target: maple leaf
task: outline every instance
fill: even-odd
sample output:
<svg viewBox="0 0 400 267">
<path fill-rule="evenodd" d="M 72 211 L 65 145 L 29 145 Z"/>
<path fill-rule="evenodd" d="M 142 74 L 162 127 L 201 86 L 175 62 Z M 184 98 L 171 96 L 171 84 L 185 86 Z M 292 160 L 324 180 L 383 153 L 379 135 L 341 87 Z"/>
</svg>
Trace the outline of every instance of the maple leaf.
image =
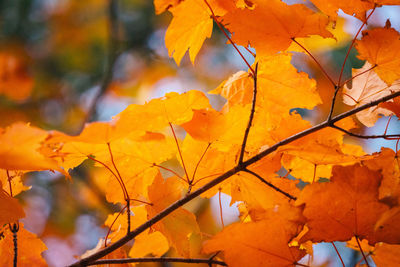
<svg viewBox="0 0 400 267">
<path fill-rule="evenodd" d="M 372 67 L 367 61 L 361 69 L 353 69 L 353 76 L 357 76 L 353 80 L 351 89 L 346 85 L 344 86 L 343 93 L 343 102 L 348 105 L 354 106 L 358 106 L 362 105 L 400 90 L 400 80 L 393 82 L 393 84 L 389 86 L 376 74 L 374 70 L 371 70 Z M 375 106 L 357 113 L 357 117 L 365 126 L 371 127 L 375 124 L 380 114 L 387 116 L 393 114 L 390 110 L 380 107 Z"/>
<path fill-rule="evenodd" d="M 363 164 L 372 170 L 379 171 L 382 173 L 383 177 L 381 184 L 379 188 L 379 199 L 390 198 L 397 198 L 398 192 L 400 188 L 400 175 L 399 164 L 398 159 L 395 152 L 389 148 L 381 148 L 381 151 L 373 154 L 376 156 L 369 160 L 363 161 Z"/>
<path fill-rule="evenodd" d="M 326 38 L 334 36 L 324 28 L 328 25 L 328 18 L 321 14 L 315 13 L 302 4 L 288 5 L 278 0 L 272 0 L 270 1 L 254 1 L 255 5 L 255 9 L 237 9 L 224 15 L 222 19 L 227 28 L 233 33 L 233 40 L 238 44 L 245 46 L 249 45 L 255 48 L 258 56 L 274 54 L 279 51 L 285 51 L 290 45 L 293 38 L 300 37 L 307 37 L 311 35 L 319 35 Z"/>
<path fill-rule="evenodd" d="M 300 241 L 301 242 L 308 240 L 315 242 L 321 242 L 344 241 L 349 240 L 354 236 L 359 238 L 368 240 L 370 244 L 374 244 L 378 241 L 384 241 L 376 237 L 374 227 L 376 223 L 384 212 L 388 210 L 388 206 L 378 201 L 378 190 L 382 177 L 379 172 L 370 170 L 366 167 L 358 164 L 346 167 L 334 166 L 332 173 L 331 182 L 323 183 L 314 183 L 303 189 L 296 203 L 299 205 L 305 204 L 304 215 L 307 219 L 307 223 L 309 230 Z"/>
<path fill-rule="evenodd" d="M 8 223 L 18 222 L 18 219 L 25 217 L 25 214 L 22 207 L 19 203 L 17 199 L 14 198 L 9 195 L 2 189 L 1 188 L 1 181 L 0 184 L 0 225 L 2 226 Z"/>
<path fill-rule="evenodd" d="M 300 139 L 289 145 L 283 146 L 278 150 L 284 153 L 307 161 L 314 165 L 320 165 L 353 163 L 362 160 L 361 156 L 365 155 L 365 153 L 360 146 L 343 143 L 343 139 L 344 133 L 332 128 L 325 128 Z M 285 135 L 293 131 L 298 132 L 309 127 L 310 127 L 309 122 L 305 121 L 298 115 L 293 114 L 289 119 L 282 122 L 282 126 L 271 133 L 278 137 L 277 140 L 281 140 L 285 138 Z M 343 120 L 337 125 L 347 130 L 355 128 L 355 123 L 350 117 L 345 120 Z M 295 158 L 291 158 L 291 160 L 295 160 Z M 287 160 L 285 165 L 288 165 Z M 295 166 L 297 169 L 299 166 Z"/>
<path fill-rule="evenodd" d="M 374 230 L 377 240 L 387 243 L 394 244 L 400 244 L 400 228 L 399 224 L 400 216 L 400 206 L 396 206 L 383 213 L 379 220 L 376 222 Z"/>
<path fill-rule="evenodd" d="M 292 55 L 288 53 L 282 53 L 276 55 L 266 56 L 257 58 L 258 65 L 257 84 L 258 82 L 257 102 L 257 106 L 261 107 L 270 113 L 285 113 L 294 108 L 300 108 L 313 109 L 316 105 L 321 104 L 321 100 L 316 90 L 316 85 L 315 80 L 309 78 L 307 74 L 303 72 L 299 72 L 291 63 Z M 210 93 L 215 94 L 219 94 L 228 100 L 225 110 L 237 104 L 244 105 L 251 103 L 254 89 L 254 82 L 252 76 L 248 73 L 240 71 L 230 77 Z"/>
<path fill-rule="evenodd" d="M 41 145 L 49 134 L 45 131 L 28 125 L 23 123 L 16 123 L 6 128 L 0 130 L 0 168 L 10 170 L 26 170 L 30 171 L 39 170 L 56 170 L 68 176 L 68 174 L 58 166 L 56 161 L 46 156 L 39 152 Z"/>
<path fill-rule="evenodd" d="M 116 127 L 119 127 L 120 131 L 129 132 L 141 130 L 142 131 L 157 132 L 164 129 L 170 124 L 180 125 L 190 120 L 191 120 L 195 109 L 205 109 L 211 107 L 208 99 L 203 92 L 192 90 L 181 94 L 174 92 L 166 94 L 164 97 L 158 99 L 154 99 L 143 105 L 137 105 L 133 104 L 128 106 L 125 110 L 113 118 L 117 120 Z"/>
<path fill-rule="evenodd" d="M 400 245 L 391 245 L 383 243 L 381 243 L 376 245 L 375 249 L 373 252 L 372 257 L 374 261 L 377 266 L 396 266 L 400 265 L 400 258 L 398 257 L 400 252 Z"/>
<path fill-rule="evenodd" d="M 336 20 L 337 18 L 337 13 L 340 9 L 344 12 L 351 15 L 355 14 L 355 16 L 361 20 L 365 20 L 365 12 L 374 7 L 374 3 L 372 1 L 356 0 L 336 0 L 334 1 L 330 0 L 326 1 L 320 0 L 311 0 L 311 2 L 323 12 L 328 15 L 331 19 Z"/>
<path fill-rule="evenodd" d="M 129 257 L 142 257 L 151 254 L 155 256 L 160 256 L 167 252 L 169 248 L 169 245 L 167 240 L 160 232 L 156 231 L 153 232 L 148 229 L 136 237 L 133 245 L 129 253 Z M 108 216 L 107 220 L 105 221 L 105 225 L 109 227 L 111 234 L 107 237 L 112 241 L 116 241 L 121 238 L 124 237 L 127 231 L 127 221 L 126 216 L 118 213 L 113 214 Z M 131 228 L 136 228 L 147 221 L 148 215 L 146 209 L 143 205 L 141 206 L 132 207 L 130 211 L 131 217 Z"/>
<path fill-rule="evenodd" d="M 205 242 L 203 249 L 204 253 L 210 253 L 218 251 L 223 251 L 225 256 L 225 260 L 228 265 L 233 267 L 240 266 L 289 266 L 294 265 L 305 255 L 305 251 L 296 246 L 289 247 L 288 244 L 301 230 L 304 222 L 299 211 L 295 209 L 288 213 L 283 214 L 278 212 L 269 211 L 264 220 L 246 223 L 235 223 L 227 227 L 211 239 Z"/>
<path fill-rule="evenodd" d="M 213 25 L 213 21 L 210 16 L 210 12 L 203 0 L 185 0 L 179 5 L 171 10 L 174 16 L 167 30 L 165 38 L 165 42 L 169 52 L 169 55 L 173 57 L 178 66 L 186 51 L 189 49 L 190 60 L 194 63 L 195 58 L 206 38 L 210 38 L 211 36 Z"/>
<path fill-rule="evenodd" d="M 41 253 L 47 249 L 47 248 L 43 242 L 34 234 L 28 231 L 24 228 L 22 223 L 19 223 L 18 240 L 18 266 L 28 267 L 31 266 L 47 266 L 46 262 L 42 257 Z M 14 253 L 13 233 L 7 227 L 4 232 L 4 238 L 0 242 L 0 265 L 5 266 L 13 266 L 13 257 L 11 257 Z"/>
<path fill-rule="evenodd" d="M 400 73 L 399 69 L 400 63 L 400 34 L 395 29 L 388 27 L 379 28 L 363 31 L 363 36 L 361 40 L 357 40 L 355 46 L 359 53 L 359 58 L 368 61 L 372 66 L 376 66 L 375 71 L 383 81 L 390 85 L 397 80 L 400 79 Z"/>
<path fill-rule="evenodd" d="M 400 118 L 400 99 L 399 97 L 395 97 L 392 102 L 387 102 L 381 103 L 377 106 L 391 111 L 396 115 L 396 116 L 399 120 Z"/>
<path fill-rule="evenodd" d="M 173 7 L 179 4 L 183 0 L 154 0 L 155 13 L 158 14 L 160 14 Z"/>
<path fill-rule="evenodd" d="M 17 171 L 1 170 L 0 168 L 0 182 L 3 186 L 3 190 L 11 195 L 10 188 L 10 183 L 11 185 L 12 195 L 15 196 L 22 192 L 28 190 L 32 187 L 28 186 L 25 186 L 22 182 L 21 178 L 25 172 L 21 171 Z"/>
</svg>

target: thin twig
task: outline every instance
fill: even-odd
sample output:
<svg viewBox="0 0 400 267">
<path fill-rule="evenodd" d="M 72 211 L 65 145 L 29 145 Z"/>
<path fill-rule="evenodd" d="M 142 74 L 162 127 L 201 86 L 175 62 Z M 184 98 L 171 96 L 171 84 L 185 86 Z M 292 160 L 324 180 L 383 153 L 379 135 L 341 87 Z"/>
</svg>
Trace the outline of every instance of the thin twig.
<svg viewBox="0 0 400 267">
<path fill-rule="evenodd" d="M 372 139 L 385 138 L 383 139 L 392 138 L 400 138 L 400 134 L 393 134 L 387 135 L 389 134 L 377 135 L 364 135 L 353 133 L 338 126 L 334 125 L 330 125 L 331 128 L 334 128 L 347 134 L 350 136 L 363 139 Z"/>
<path fill-rule="evenodd" d="M 19 223 L 17 222 L 18 223 L 13 223 L 13 225 L 9 224 L 9 228 L 13 235 L 14 254 L 13 263 L 13 267 L 17 267 L 18 257 L 18 238 L 17 234 L 19 230 Z"/>
<path fill-rule="evenodd" d="M 94 119 L 96 115 L 96 106 L 98 102 L 107 90 L 113 78 L 113 71 L 115 64 L 120 52 L 119 49 L 119 30 L 118 7 L 118 0 L 109 0 L 108 9 L 109 31 L 109 39 L 107 60 L 102 81 L 98 92 L 92 101 L 89 107 L 84 120 L 81 128 L 83 128 L 85 123 Z"/>
<path fill-rule="evenodd" d="M 334 88 L 334 92 L 331 103 L 330 110 L 329 112 L 327 121 L 330 121 L 333 115 L 335 104 L 338 92 L 340 87 L 339 87 L 335 85 Z"/>
<path fill-rule="evenodd" d="M 325 121 L 289 137 L 273 145 L 240 164 L 220 175 L 209 182 L 200 188 L 185 196 L 181 199 L 175 202 L 141 225 L 108 247 L 101 250 L 72 264 L 71 266 L 78 266 L 87 265 L 105 256 L 119 248 L 167 216 L 174 211 L 225 180 L 241 171 L 243 171 L 249 166 L 265 157 L 275 151 L 282 146 L 286 145 L 312 133 L 330 126 L 334 123 L 357 113 L 370 107 L 378 105 L 379 103 L 387 101 L 400 95 L 400 91 L 398 91 L 389 95 L 350 110 L 334 117 L 329 121 Z"/>
<path fill-rule="evenodd" d="M 225 262 L 211 259 L 193 258 L 180 258 L 168 257 L 152 258 L 148 257 L 150 258 L 137 258 L 115 259 L 110 259 L 98 260 L 94 262 L 86 264 L 86 266 L 95 265 L 116 264 L 130 263 L 149 262 L 176 262 L 196 264 L 202 263 L 207 264 L 216 264 L 224 266 L 228 266 Z"/>
<path fill-rule="evenodd" d="M 297 200 L 297 198 L 277 187 L 271 183 L 267 181 L 262 177 L 258 174 L 248 169 L 244 169 L 244 171 L 249 173 L 256 177 L 257 178 L 262 182 L 276 191 L 284 195 L 290 199 L 293 200 Z"/>
<path fill-rule="evenodd" d="M 258 63 L 257 61 L 255 68 L 255 70 L 253 76 L 254 83 L 253 84 L 253 96 L 251 109 L 249 119 L 248 124 L 245 130 L 243 141 L 241 147 L 239 159 L 239 163 L 240 165 L 243 161 L 246 145 L 248 137 L 253 120 L 255 112 L 256 103 L 257 95 L 257 77 L 258 67 Z"/>
</svg>

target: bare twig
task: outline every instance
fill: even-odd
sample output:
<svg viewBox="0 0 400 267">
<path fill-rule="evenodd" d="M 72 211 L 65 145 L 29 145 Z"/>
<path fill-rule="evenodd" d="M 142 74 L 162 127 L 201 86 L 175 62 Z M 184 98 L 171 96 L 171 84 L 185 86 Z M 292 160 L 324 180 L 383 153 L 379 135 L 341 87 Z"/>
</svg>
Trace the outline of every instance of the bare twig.
<svg viewBox="0 0 400 267">
<path fill-rule="evenodd" d="M 350 136 L 363 139 L 372 139 L 385 138 L 383 139 L 390 138 L 400 138 L 400 134 L 393 134 L 387 135 L 389 134 L 377 135 L 364 135 L 353 133 L 338 126 L 334 125 L 330 125 L 331 128 L 334 128 L 347 134 Z"/>
<path fill-rule="evenodd" d="M 282 146 L 286 145 L 312 133 L 330 126 L 334 123 L 357 113 L 370 107 L 378 105 L 379 103 L 387 101 L 400 95 L 400 91 L 398 91 L 389 95 L 350 110 L 334 117 L 329 121 L 327 120 L 323 122 L 298 133 L 291 136 L 273 145 L 240 164 L 222 174 L 198 189 L 187 195 L 169 206 L 149 220 L 135 229 L 108 247 L 101 250 L 93 254 L 74 263 L 69 266 L 84 266 L 105 256 L 114 251 L 125 244 L 150 227 L 164 218 L 177 209 L 225 180 L 241 171 L 243 171 L 249 166 L 265 157 L 275 151 Z"/>
<path fill-rule="evenodd" d="M 258 174 L 248 169 L 244 169 L 244 171 L 249 173 L 256 177 L 257 178 L 262 182 L 276 191 L 284 195 L 290 199 L 293 200 L 297 200 L 297 198 L 277 187 L 271 183 L 267 181 L 262 177 Z"/>
<path fill-rule="evenodd" d="M 93 99 L 89 107 L 84 120 L 81 128 L 83 128 L 85 123 L 93 120 L 96 116 L 96 106 L 98 102 L 107 90 L 113 78 L 113 70 L 117 59 L 120 52 L 119 50 L 119 31 L 118 8 L 118 0 L 109 0 L 108 8 L 109 32 L 109 39 L 107 60 L 102 81 L 100 87 L 99 91 Z"/>
<path fill-rule="evenodd" d="M 17 267 L 18 257 L 18 241 L 17 234 L 19 230 L 19 223 L 17 222 L 18 223 L 9 224 L 9 228 L 13 235 L 14 254 L 13 263 L 13 267 Z"/>
<path fill-rule="evenodd" d="M 252 104 L 249 119 L 248 124 L 245 130 L 243 141 L 241 147 L 239 159 L 239 163 L 240 165 L 243 161 L 243 159 L 245 151 L 247 141 L 251 126 L 252 126 L 252 122 L 254 117 L 256 104 L 257 94 L 257 77 L 258 67 L 258 63 L 257 61 L 255 68 L 255 70 L 253 76 L 253 81 L 254 79 L 253 86 L 253 93 Z"/>
<path fill-rule="evenodd" d="M 158 258 L 137 258 L 115 259 L 110 259 L 98 260 L 94 262 L 87 264 L 86 265 L 86 266 L 95 265 L 116 264 L 131 263 L 154 262 L 177 262 L 195 264 L 203 263 L 206 264 L 216 264 L 224 266 L 228 266 L 225 262 L 212 259 L 192 258 L 181 258 L 165 257 L 162 257 Z"/>
</svg>

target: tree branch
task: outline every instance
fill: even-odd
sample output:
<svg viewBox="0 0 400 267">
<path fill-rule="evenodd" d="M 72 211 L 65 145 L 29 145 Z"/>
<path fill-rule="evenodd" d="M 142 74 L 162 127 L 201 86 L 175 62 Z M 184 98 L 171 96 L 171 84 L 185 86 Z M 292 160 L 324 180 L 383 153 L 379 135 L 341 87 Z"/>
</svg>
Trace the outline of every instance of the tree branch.
<svg viewBox="0 0 400 267">
<path fill-rule="evenodd" d="M 97 252 L 70 265 L 70 267 L 75 266 L 86 266 L 90 263 L 103 257 L 122 246 L 153 225 L 180 207 L 181 207 L 193 199 L 232 176 L 241 171 L 244 171 L 247 167 L 263 158 L 283 146 L 324 128 L 329 127 L 334 123 L 357 113 L 363 110 L 394 98 L 400 95 L 400 91 L 399 91 L 386 96 L 343 113 L 323 122 L 278 142 L 270 147 L 247 160 L 224 173 L 190 194 L 175 202 L 152 218 L 108 247 Z"/>
<path fill-rule="evenodd" d="M 350 136 L 363 139 L 369 139 L 386 138 L 400 138 L 400 134 L 393 134 L 387 135 L 389 134 L 377 135 L 364 135 L 353 133 L 338 126 L 334 125 L 330 125 L 331 128 L 334 128 L 347 134 Z"/>
<path fill-rule="evenodd" d="M 248 169 L 245 169 L 244 171 L 249 173 L 256 177 L 257 178 L 262 182 L 270 187 L 276 191 L 284 195 L 290 199 L 293 200 L 297 200 L 297 197 L 295 197 L 288 193 L 282 190 L 271 183 L 267 181 L 262 177 L 258 174 Z"/>
<path fill-rule="evenodd" d="M 118 0 L 109 0 L 108 10 L 109 30 L 109 39 L 107 61 L 102 81 L 100 87 L 99 91 L 94 98 L 91 103 L 89 107 L 84 120 L 81 128 L 83 129 L 85 123 L 91 121 L 95 118 L 96 114 L 96 106 L 98 102 L 107 90 L 111 82 L 112 82 L 114 66 L 119 54 L 118 48 L 119 46 L 119 33 L 118 10 Z"/>
<path fill-rule="evenodd" d="M 252 105 L 250 114 L 248 124 L 245 130 L 243 141 L 241 147 L 241 149 L 239 159 L 239 163 L 240 165 L 243 161 L 246 145 L 248 137 L 254 116 L 255 112 L 256 101 L 257 95 L 257 77 L 258 67 L 258 63 L 257 61 L 255 68 L 253 76 L 254 83 L 253 84 L 253 94 Z"/>
<path fill-rule="evenodd" d="M 86 266 L 95 265 L 115 264 L 132 263 L 153 262 L 163 262 L 161 263 L 170 262 L 177 262 L 195 264 L 201 263 L 208 264 L 216 264 L 224 266 L 228 266 L 225 262 L 211 259 L 193 258 L 179 258 L 165 257 L 162 257 L 158 258 L 136 258 L 116 259 L 112 259 L 98 260 L 88 264 Z"/>
</svg>

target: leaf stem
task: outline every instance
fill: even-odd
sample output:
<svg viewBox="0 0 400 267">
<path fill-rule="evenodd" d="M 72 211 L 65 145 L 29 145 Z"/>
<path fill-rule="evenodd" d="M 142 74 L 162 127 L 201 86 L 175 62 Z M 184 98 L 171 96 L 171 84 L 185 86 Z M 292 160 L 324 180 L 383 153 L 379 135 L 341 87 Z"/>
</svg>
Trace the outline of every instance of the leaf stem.
<svg viewBox="0 0 400 267">
<path fill-rule="evenodd" d="M 367 23 L 368 20 L 374 12 L 376 8 L 376 3 L 375 5 L 371 12 L 366 18 L 358 30 L 351 43 L 348 49 L 343 63 L 341 69 L 340 74 L 338 80 L 337 87 L 340 88 L 341 80 L 344 70 L 345 65 L 349 56 L 350 52 L 353 47 L 358 36 L 362 29 Z"/>
<path fill-rule="evenodd" d="M 305 51 L 312 59 L 317 65 L 319 68 L 327 78 L 334 87 L 336 85 L 332 78 L 330 76 L 325 70 L 316 58 L 301 44 L 294 38 L 292 38 L 292 41 L 295 43 Z"/>
<path fill-rule="evenodd" d="M 102 165 L 112 173 L 112 174 L 117 180 L 118 181 L 123 192 L 124 198 L 125 200 L 127 197 L 127 195 L 125 193 L 124 187 L 122 183 L 119 179 L 119 178 L 109 166 L 102 162 L 89 155 L 86 156 L 86 157 Z"/>
<path fill-rule="evenodd" d="M 365 262 L 367 266 L 367 267 L 371 267 L 370 266 L 365 255 L 360 243 L 359 240 L 358 236 L 355 236 L 355 238 L 357 242 L 357 244 L 363 257 Z"/>
<path fill-rule="evenodd" d="M 341 262 L 343 267 L 345 267 L 344 261 L 343 260 L 335 244 L 333 243 L 335 242 L 331 242 L 331 243 L 333 246 Z"/>
<path fill-rule="evenodd" d="M 171 123 L 169 121 L 169 125 L 172 132 L 178 151 L 182 164 L 182 166 L 184 170 L 186 178 L 187 183 L 190 185 L 191 183 L 189 177 L 184 161 L 182 154 L 177 137 L 176 136 L 174 129 Z"/>
<path fill-rule="evenodd" d="M 365 21 L 363 23 L 354 37 L 348 49 L 343 63 L 341 69 L 337 84 L 334 83 L 334 96 L 333 94 L 330 110 L 327 121 L 330 121 L 333 115 L 335 104 L 338 92 L 341 87 L 341 79 L 343 74 L 344 68 L 351 50 L 354 45 L 355 42 L 358 35 L 361 31 L 364 26 L 367 22 L 370 17 L 374 12 L 376 8 L 376 3 L 372 11 L 367 17 Z"/>
<path fill-rule="evenodd" d="M 114 168 L 121 182 L 122 186 L 123 189 L 126 195 L 126 199 L 125 200 L 129 199 L 129 195 L 123 180 L 121 175 L 120 174 L 120 173 L 114 161 L 113 154 L 111 148 L 110 143 L 107 143 L 108 148 L 110 156 L 111 161 Z"/>
<path fill-rule="evenodd" d="M 222 188 L 220 186 L 218 194 L 219 202 L 220 213 L 220 217 L 222 228 L 226 227 L 224 225 L 223 215 L 222 206 L 221 196 L 221 192 Z"/>
<path fill-rule="evenodd" d="M 212 8 L 208 2 L 207 0 L 204 0 L 205 4 L 207 5 L 210 10 L 212 18 L 223 33 L 225 36 L 230 42 L 243 60 L 252 73 L 253 75 L 255 72 L 251 66 L 240 51 L 235 43 L 229 36 L 225 31 L 220 23 L 217 18 Z M 253 56 L 253 53 L 252 54 Z"/>
<path fill-rule="evenodd" d="M 343 86 L 350 81 L 351 81 L 357 77 L 358 77 L 372 70 L 377 67 L 377 64 L 376 64 L 370 68 L 355 75 L 343 82 L 339 87 L 342 87 Z M 356 103 L 358 102 L 353 99 L 355 102 Z M 348 96 L 352 98 L 352 97 L 348 95 Z"/>
<path fill-rule="evenodd" d="M 192 179 L 190 180 L 190 184 L 192 184 L 195 178 L 195 175 L 200 164 L 205 155 L 209 148 L 211 144 L 212 143 L 208 143 L 208 144 L 205 150 L 201 156 L 199 160 L 196 165 L 195 169 L 193 173 Z"/>
</svg>

